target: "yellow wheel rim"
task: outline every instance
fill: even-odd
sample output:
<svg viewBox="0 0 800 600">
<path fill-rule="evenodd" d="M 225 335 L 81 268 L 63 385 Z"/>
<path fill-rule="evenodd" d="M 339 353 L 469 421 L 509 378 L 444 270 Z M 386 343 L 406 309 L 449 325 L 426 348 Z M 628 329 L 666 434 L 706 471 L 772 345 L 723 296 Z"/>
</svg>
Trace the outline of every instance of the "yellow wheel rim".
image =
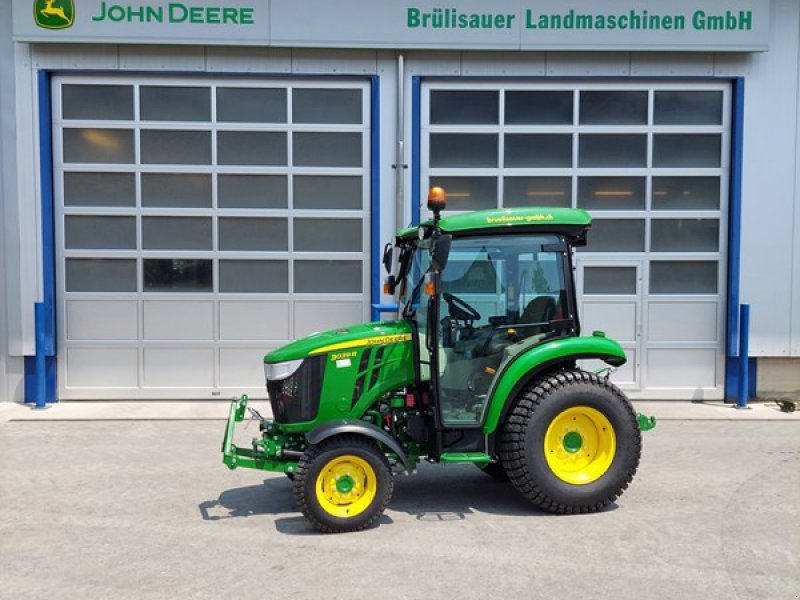
<svg viewBox="0 0 800 600">
<path fill-rule="evenodd" d="M 575 406 L 561 412 L 551 422 L 546 432 L 544 440 L 544 451 L 548 465 L 553 473 L 560 479 L 571 484 L 581 485 L 596 481 L 606 473 L 614 459 L 616 448 L 616 437 L 610 421 L 598 410 L 585 406 Z"/>
<path fill-rule="evenodd" d="M 333 516 L 345 518 L 356 516 L 367 509 L 377 494 L 377 482 L 374 469 L 362 458 L 352 455 L 343 455 L 333 459 L 325 464 L 316 481 L 316 497 L 319 504 L 324 511 Z"/>
</svg>

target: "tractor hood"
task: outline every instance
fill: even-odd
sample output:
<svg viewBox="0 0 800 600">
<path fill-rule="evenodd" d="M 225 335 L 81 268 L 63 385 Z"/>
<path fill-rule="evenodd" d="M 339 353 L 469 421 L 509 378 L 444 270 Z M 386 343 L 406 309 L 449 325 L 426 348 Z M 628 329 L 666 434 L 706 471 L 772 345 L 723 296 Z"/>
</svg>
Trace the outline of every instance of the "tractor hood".
<svg viewBox="0 0 800 600">
<path fill-rule="evenodd" d="M 386 322 L 380 321 L 340 328 L 318 333 L 299 339 L 273 351 L 264 357 L 264 362 L 274 364 L 332 352 L 357 348 L 366 346 L 385 345 L 404 342 L 410 342 L 412 338 L 410 324 L 405 321 L 394 321 Z"/>
</svg>

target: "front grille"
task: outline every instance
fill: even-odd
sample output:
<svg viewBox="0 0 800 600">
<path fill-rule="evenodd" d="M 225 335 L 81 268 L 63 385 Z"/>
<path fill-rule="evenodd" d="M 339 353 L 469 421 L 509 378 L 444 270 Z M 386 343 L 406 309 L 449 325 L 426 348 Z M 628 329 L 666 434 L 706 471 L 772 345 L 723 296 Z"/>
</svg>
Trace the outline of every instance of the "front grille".
<svg viewBox="0 0 800 600">
<path fill-rule="evenodd" d="M 285 379 L 277 381 L 267 381 L 267 388 L 275 421 L 281 423 L 294 423 L 310 421 L 316 417 L 318 411 L 324 373 L 326 355 L 306 359 L 298 370 L 291 376 Z"/>
</svg>

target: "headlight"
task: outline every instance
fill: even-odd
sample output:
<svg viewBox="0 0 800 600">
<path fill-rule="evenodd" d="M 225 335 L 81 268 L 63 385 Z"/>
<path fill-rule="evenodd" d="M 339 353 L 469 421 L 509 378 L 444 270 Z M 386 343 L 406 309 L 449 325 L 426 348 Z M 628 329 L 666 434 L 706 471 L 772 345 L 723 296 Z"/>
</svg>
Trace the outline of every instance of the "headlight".
<svg viewBox="0 0 800 600">
<path fill-rule="evenodd" d="M 295 373 L 303 363 L 305 359 L 297 359 L 299 360 L 288 361 L 280 363 L 264 363 L 264 369 L 267 381 L 278 381 L 286 379 Z"/>
</svg>

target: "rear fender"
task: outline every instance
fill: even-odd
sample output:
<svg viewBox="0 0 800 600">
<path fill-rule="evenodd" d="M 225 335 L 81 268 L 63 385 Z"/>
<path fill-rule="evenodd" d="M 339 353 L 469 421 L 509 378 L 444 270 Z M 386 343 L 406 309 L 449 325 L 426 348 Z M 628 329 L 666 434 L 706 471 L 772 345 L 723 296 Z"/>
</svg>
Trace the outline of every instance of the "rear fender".
<svg viewBox="0 0 800 600">
<path fill-rule="evenodd" d="M 494 383 L 490 392 L 487 415 L 483 427 L 484 434 L 493 434 L 506 415 L 518 393 L 533 379 L 541 373 L 552 370 L 563 364 L 571 366 L 574 361 L 581 359 L 600 359 L 612 366 L 622 366 L 627 360 L 624 351 L 616 341 L 600 336 L 588 336 L 554 340 L 534 347 L 520 354 L 505 366 Z"/>
<path fill-rule="evenodd" d="M 309 444 L 315 445 L 331 437 L 342 434 L 353 434 L 362 435 L 380 443 L 396 454 L 409 474 L 413 469 L 405 453 L 400 446 L 398 442 L 384 431 L 371 423 L 359 420 L 337 420 L 320 425 L 306 434 L 306 438 Z"/>
</svg>

